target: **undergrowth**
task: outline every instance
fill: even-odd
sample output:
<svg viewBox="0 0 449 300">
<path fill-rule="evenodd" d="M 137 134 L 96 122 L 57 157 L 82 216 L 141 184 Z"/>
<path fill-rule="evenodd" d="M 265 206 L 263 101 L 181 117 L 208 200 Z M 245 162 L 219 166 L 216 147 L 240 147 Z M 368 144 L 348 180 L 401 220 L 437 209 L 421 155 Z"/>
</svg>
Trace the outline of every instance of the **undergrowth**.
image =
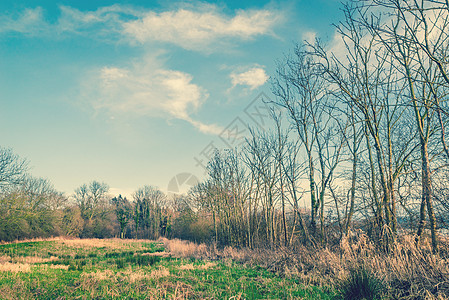
<svg viewBox="0 0 449 300">
<path fill-rule="evenodd" d="M 388 253 L 382 250 L 362 232 L 353 232 L 341 240 L 340 244 L 332 248 L 308 248 L 300 245 L 289 248 L 279 248 L 274 250 L 260 249 L 237 249 L 229 247 L 218 249 L 213 245 L 207 246 L 203 244 L 199 245 L 190 242 L 177 240 L 163 240 L 165 246 L 170 252 L 182 257 L 190 257 L 237 261 L 246 264 L 257 265 L 286 278 L 293 278 L 304 285 L 318 287 L 326 291 L 330 286 L 333 291 L 338 290 L 336 298 L 345 299 L 449 299 L 449 246 L 446 240 L 440 239 L 440 255 L 433 255 L 429 241 L 424 239 L 420 245 L 416 245 L 414 236 L 407 235 L 399 236 L 391 246 Z"/>
</svg>

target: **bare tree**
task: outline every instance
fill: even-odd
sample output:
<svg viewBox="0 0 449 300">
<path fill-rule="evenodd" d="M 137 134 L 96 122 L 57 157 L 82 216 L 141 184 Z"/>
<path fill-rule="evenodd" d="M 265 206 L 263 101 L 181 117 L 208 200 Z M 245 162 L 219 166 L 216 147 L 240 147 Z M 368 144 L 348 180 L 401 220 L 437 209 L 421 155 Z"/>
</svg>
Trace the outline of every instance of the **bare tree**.
<svg viewBox="0 0 449 300">
<path fill-rule="evenodd" d="M 24 180 L 26 172 L 28 168 L 27 166 L 28 164 L 26 160 L 21 158 L 15 154 L 13 152 L 11 149 L 5 148 L 0 147 L 0 191 L 6 191 L 4 190 L 20 183 Z"/>
<path fill-rule="evenodd" d="M 94 217 L 101 216 L 104 212 L 104 206 L 107 202 L 107 193 L 109 189 L 108 185 L 94 180 L 88 184 L 85 184 L 75 189 L 74 198 L 76 202 L 80 209 L 83 219 L 91 222 Z"/>
<path fill-rule="evenodd" d="M 324 221 L 326 192 L 339 162 L 340 155 L 344 142 L 335 135 L 335 127 L 333 115 L 336 107 L 335 100 L 328 92 L 326 88 L 326 82 L 318 65 L 313 56 L 308 54 L 303 47 L 298 46 L 295 50 L 294 56 L 286 58 L 284 64 L 279 64 L 276 77 L 273 82 L 273 92 L 276 96 L 275 104 L 285 108 L 295 129 L 305 153 L 307 164 L 306 170 L 310 187 L 311 221 L 312 232 L 317 233 L 318 217 L 320 222 L 320 237 L 324 239 Z"/>
<path fill-rule="evenodd" d="M 248 217 L 246 211 L 248 196 L 247 183 L 245 171 L 239 158 L 236 151 L 230 149 L 221 152 L 217 151 L 209 163 L 208 168 L 209 180 L 207 186 L 208 190 L 207 194 L 210 200 L 207 204 L 213 210 L 214 226 L 217 241 L 227 244 L 242 246 L 247 245 L 249 235 L 246 218 Z"/>
<path fill-rule="evenodd" d="M 32 210 L 45 209 L 56 210 L 64 208 L 67 202 L 67 198 L 63 196 L 63 194 L 57 191 L 49 180 L 45 178 L 38 178 L 28 175 L 24 179 L 20 187 L 21 192 L 22 192 L 27 196 L 27 200 L 30 207 Z"/>
<path fill-rule="evenodd" d="M 402 96 L 407 86 L 402 73 L 398 71 L 394 58 L 371 29 L 360 23 L 359 18 L 363 18 L 367 12 L 367 8 L 356 5 L 348 5 L 344 6 L 345 20 L 336 27 L 345 44 L 346 56 L 342 57 L 326 53 L 325 49 L 319 44 L 313 45 L 314 54 L 322 59 L 322 66 L 329 82 L 337 86 L 341 93 L 342 104 L 349 106 L 347 117 L 353 124 L 360 123 L 363 129 L 366 153 L 365 159 L 370 170 L 369 179 L 369 187 L 371 191 L 372 206 L 379 234 L 385 237 L 388 245 L 390 232 L 394 235 L 397 231 L 397 219 L 396 194 L 395 187 L 399 177 L 403 175 L 404 168 L 417 148 L 414 142 L 416 135 L 413 126 L 407 122 L 406 117 L 409 113 L 407 100 Z M 351 198 L 355 199 L 353 193 L 355 189 L 351 188 Z M 379 24 L 376 19 L 372 24 Z"/>
</svg>

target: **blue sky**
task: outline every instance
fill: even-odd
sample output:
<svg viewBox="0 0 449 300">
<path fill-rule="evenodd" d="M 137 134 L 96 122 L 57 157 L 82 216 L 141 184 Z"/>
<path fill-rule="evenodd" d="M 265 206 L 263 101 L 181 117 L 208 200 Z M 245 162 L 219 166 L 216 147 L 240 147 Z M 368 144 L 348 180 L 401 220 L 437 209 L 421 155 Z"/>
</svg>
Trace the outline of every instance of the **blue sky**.
<svg viewBox="0 0 449 300">
<path fill-rule="evenodd" d="M 76 187 L 93 180 L 103 181 L 110 185 L 112 193 L 129 195 L 138 188 L 146 184 L 155 185 L 165 191 L 171 178 L 181 173 L 188 173 L 202 179 L 204 171 L 197 161 L 205 159 L 208 147 L 226 148 L 223 133 L 234 125 L 256 122 L 246 112 L 261 92 L 271 98 L 269 78 L 275 72 L 276 62 L 292 49 L 295 43 L 316 36 L 332 41 L 335 31 L 331 25 L 341 18 L 339 1 L 331 0 L 303 1 L 186 1 L 182 2 L 133 0 L 116 2 L 108 1 L 31 1 L 0 1 L 0 108 L 1 146 L 12 148 L 19 156 L 29 159 L 32 175 L 50 179 L 57 189 L 70 195 Z"/>
</svg>

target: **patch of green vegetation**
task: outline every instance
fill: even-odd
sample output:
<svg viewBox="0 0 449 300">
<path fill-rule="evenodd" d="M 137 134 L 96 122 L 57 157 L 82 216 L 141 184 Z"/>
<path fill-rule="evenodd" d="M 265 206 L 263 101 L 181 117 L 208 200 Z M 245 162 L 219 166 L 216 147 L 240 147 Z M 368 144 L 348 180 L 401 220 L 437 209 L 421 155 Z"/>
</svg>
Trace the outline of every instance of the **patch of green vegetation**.
<svg viewBox="0 0 449 300">
<path fill-rule="evenodd" d="M 87 299 L 163 299 L 176 297 L 192 299 L 212 298 L 217 299 L 228 299 L 232 297 L 247 299 L 334 299 L 337 295 L 336 290 L 304 285 L 296 278 L 285 278 L 258 266 L 243 265 L 232 261 L 208 261 L 168 257 L 156 254 L 165 250 L 160 243 L 152 243 L 135 240 L 124 243 L 116 242 L 109 247 L 87 247 L 73 246 L 59 242 L 43 243 L 39 242 L 16 246 L 7 244 L 2 250 L 14 249 L 16 256 L 26 256 L 38 254 L 49 259 L 31 264 L 29 271 L 0 271 L 0 299 L 74 299 L 78 298 Z"/>
<path fill-rule="evenodd" d="M 15 243 L 0 245 L 0 255 L 7 255 L 11 257 L 16 257 L 20 256 L 24 257 L 29 256 L 38 256 L 46 258 L 52 256 L 50 255 L 54 253 L 48 250 L 53 248 L 56 242 L 50 241 L 38 241 L 34 242 L 23 242 Z"/>
</svg>

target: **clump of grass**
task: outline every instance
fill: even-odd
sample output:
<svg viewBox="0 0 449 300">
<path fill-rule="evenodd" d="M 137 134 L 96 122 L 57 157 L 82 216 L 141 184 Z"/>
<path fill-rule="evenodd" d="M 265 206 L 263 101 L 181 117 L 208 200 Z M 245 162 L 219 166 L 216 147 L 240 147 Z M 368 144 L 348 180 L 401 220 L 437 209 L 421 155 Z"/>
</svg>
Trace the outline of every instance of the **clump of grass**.
<svg viewBox="0 0 449 300">
<path fill-rule="evenodd" d="M 115 260 L 115 262 L 117 269 L 123 269 L 125 266 L 125 260 L 121 258 L 119 258 Z"/>
<path fill-rule="evenodd" d="M 76 271 L 77 269 L 76 265 L 74 264 L 69 264 L 68 271 Z"/>
<path fill-rule="evenodd" d="M 125 252 L 121 252 L 120 255 L 122 257 L 130 256 L 134 255 L 134 251 L 123 251 Z"/>
<path fill-rule="evenodd" d="M 84 267 L 86 263 L 84 262 L 70 262 L 69 266 L 68 267 L 68 271 L 83 271 L 83 265 Z"/>
<path fill-rule="evenodd" d="M 139 255 L 135 256 L 129 257 L 127 259 L 128 262 L 138 264 L 136 265 L 143 266 L 150 266 L 160 261 L 160 257 L 156 256 L 146 256 Z"/>
<path fill-rule="evenodd" d="M 350 269 L 349 276 L 340 283 L 338 288 L 341 294 L 344 299 L 351 299 L 355 300 L 362 299 L 381 299 L 385 287 L 383 283 L 373 272 L 362 266 L 351 270 Z"/>
</svg>

